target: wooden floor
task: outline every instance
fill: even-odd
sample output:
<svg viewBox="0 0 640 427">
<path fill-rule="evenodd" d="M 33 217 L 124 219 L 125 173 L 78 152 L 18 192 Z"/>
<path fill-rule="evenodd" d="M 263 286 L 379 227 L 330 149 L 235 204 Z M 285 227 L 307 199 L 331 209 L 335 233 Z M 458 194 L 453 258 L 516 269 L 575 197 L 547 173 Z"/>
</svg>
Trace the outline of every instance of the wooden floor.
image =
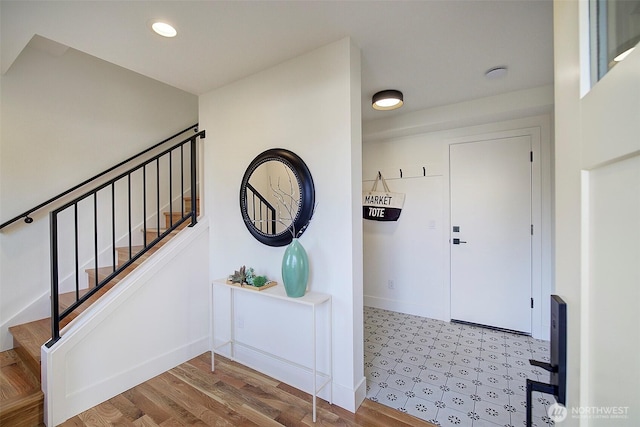
<svg viewBox="0 0 640 427">
<path fill-rule="evenodd" d="M 61 426 L 181 426 L 188 425 L 211 426 L 320 426 L 413 427 L 433 427 L 433 425 L 367 399 L 354 414 L 318 398 L 317 421 L 313 424 L 311 396 L 296 389 L 221 356 L 216 356 L 216 371 L 210 372 L 211 353 L 206 353 L 189 361 L 68 420 Z"/>
</svg>

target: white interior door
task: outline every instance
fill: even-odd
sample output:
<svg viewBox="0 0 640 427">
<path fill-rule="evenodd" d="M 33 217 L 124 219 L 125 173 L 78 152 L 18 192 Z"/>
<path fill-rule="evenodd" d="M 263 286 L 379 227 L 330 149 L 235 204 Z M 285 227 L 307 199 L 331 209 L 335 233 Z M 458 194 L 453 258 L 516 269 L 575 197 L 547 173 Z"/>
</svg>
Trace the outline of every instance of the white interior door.
<svg viewBox="0 0 640 427">
<path fill-rule="evenodd" d="M 450 145 L 451 261 L 451 319 L 531 333 L 531 227 L 531 139 L 528 135 Z"/>
</svg>

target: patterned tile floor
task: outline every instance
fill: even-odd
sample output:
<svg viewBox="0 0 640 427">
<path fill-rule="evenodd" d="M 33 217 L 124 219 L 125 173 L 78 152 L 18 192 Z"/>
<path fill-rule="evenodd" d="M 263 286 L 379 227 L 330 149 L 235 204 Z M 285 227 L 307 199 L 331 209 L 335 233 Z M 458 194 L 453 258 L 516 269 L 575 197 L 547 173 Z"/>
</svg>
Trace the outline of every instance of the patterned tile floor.
<svg viewBox="0 0 640 427">
<path fill-rule="evenodd" d="M 526 409 L 526 392 L 525 383 L 527 378 L 549 382 L 548 372 L 529 364 L 529 358 L 549 362 L 549 342 L 528 337 L 479 327 L 436 320 L 369 307 L 364 307 L 365 371 L 367 382 L 367 398 L 408 413 L 440 426 L 479 427 L 517 427 L 525 425 Z M 533 424 L 538 427 L 553 425 L 547 414 L 547 408 L 555 401 L 550 394 L 533 393 Z"/>
</svg>

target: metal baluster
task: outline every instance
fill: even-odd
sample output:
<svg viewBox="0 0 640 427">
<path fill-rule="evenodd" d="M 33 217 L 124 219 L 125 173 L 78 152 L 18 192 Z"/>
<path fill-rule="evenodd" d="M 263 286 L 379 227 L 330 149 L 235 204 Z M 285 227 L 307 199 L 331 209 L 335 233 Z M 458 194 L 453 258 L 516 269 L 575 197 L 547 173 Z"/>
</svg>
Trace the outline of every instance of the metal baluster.
<svg viewBox="0 0 640 427">
<path fill-rule="evenodd" d="M 147 198 L 146 193 L 146 164 L 142 165 L 143 177 L 143 244 L 145 249 L 147 246 L 147 221 L 146 223 L 147 213 L 146 202 Z"/>
<path fill-rule="evenodd" d="M 93 192 L 94 208 L 94 255 L 95 259 L 94 263 L 95 267 L 95 286 L 97 287 L 99 283 L 98 266 L 98 232 L 97 209 L 97 192 Z"/>
<path fill-rule="evenodd" d="M 79 298 L 79 264 L 78 245 L 79 247 L 78 240 L 78 215 L 77 203 L 74 204 L 74 238 L 75 246 L 74 250 L 75 254 L 75 282 L 76 300 L 80 299 Z"/>
<path fill-rule="evenodd" d="M 131 204 L 132 206 L 131 199 L 131 173 L 127 174 L 128 196 L 128 232 L 129 254 L 129 259 L 131 259 L 133 255 L 132 252 L 132 219 Z"/>
<path fill-rule="evenodd" d="M 156 205 L 157 209 L 156 211 L 157 221 L 157 233 L 159 238 L 160 232 L 160 171 L 160 167 L 159 158 L 156 158 L 156 176 L 157 192 L 156 197 L 157 195 L 157 201 Z"/>
<path fill-rule="evenodd" d="M 195 226 L 197 222 L 197 203 L 196 180 L 197 154 L 196 151 L 196 137 L 194 136 L 191 140 L 191 199 L 192 203 L 191 207 L 192 221 L 189 227 Z M 204 138 L 204 133 L 202 137 Z"/>
<path fill-rule="evenodd" d="M 168 154 L 168 158 L 169 164 L 168 164 L 169 186 L 169 227 L 172 228 L 173 226 L 173 220 L 172 197 L 172 167 L 173 169 L 172 162 L 172 154 L 171 150 Z"/>
<path fill-rule="evenodd" d="M 115 209 L 115 183 L 113 182 L 111 183 L 112 207 L 112 249 L 113 271 L 117 270 L 116 269 L 116 242 L 115 238 L 116 232 Z"/>
<path fill-rule="evenodd" d="M 271 215 L 271 221 L 272 229 L 271 233 L 274 234 L 276 233 L 276 222 L 275 213 L 275 209 L 273 209 L 270 211 Z"/>
<path fill-rule="evenodd" d="M 180 167 L 181 187 L 180 196 L 181 204 L 181 218 L 184 218 L 185 209 L 184 194 L 184 144 L 180 144 Z"/>
<path fill-rule="evenodd" d="M 51 281 L 52 290 L 51 301 L 51 315 L 52 338 L 45 346 L 50 347 L 60 339 L 59 326 L 59 300 L 58 289 L 59 285 L 58 276 L 58 253 L 57 242 L 58 238 L 57 219 L 57 214 L 54 210 L 50 215 L 50 233 Z"/>
</svg>

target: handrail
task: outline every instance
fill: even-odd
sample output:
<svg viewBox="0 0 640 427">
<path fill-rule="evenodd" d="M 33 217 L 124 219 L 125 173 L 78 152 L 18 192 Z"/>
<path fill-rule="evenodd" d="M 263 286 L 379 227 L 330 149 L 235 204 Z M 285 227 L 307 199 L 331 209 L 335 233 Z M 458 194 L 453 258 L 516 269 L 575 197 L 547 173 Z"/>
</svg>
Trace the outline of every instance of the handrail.
<svg viewBox="0 0 640 427">
<path fill-rule="evenodd" d="M 197 202 L 196 179 L 197 155 L 196 142 L 198 138 L 205 139 L 205 131 L 203 130 L 195 134 L 151 157 L 77 197 L 50 212 L 51 256 L 51 317 L 52 339 L 45 344 L 49 348 L 60 339 L 60 322 L 73 312 L 77 308 L 84 303 L 164 238 L 190 220 L 190 227 L 197 224 Z M 75 300 L 64 310 L 60 313 L 59 280 L 58 215 L 72 207 L 72 212 L 75 231 L 74 248 L 71 253 L 75 255 Z M 78 204 L 87 200 L 93 203 L 93 256 L 95 271 L 95 283 L 93 289 L 88 289 L 81 297 L 78 276 L 78 231 Z M 98 193 L 111 187 L 111 222 L 109 227 L 111 231 L 112 263 L 111 272 L 101 281 L 98 277 L 99 264 L 98 255 Z M 129 256 L 127 262 L 117 265 L 115 253 L 116 249 L 115 230 L 116 226 L 115 207 L 115 187 L 118 182 L 125 182 L 128 188 L 128 241 Z M 143 224 L 144 240 L 143 249 L 136 254 L 132 254 L 132 221 L 131 176 L 136 173 L 142 174 L 143 202 Z M 183 201 L 180 209 L 181 217 L 174 222 L 173 216 L 172 173 L 172 154 L 179 155 L 180 194 L 185 195 L 184 148 L 188 144 L 190 153 L 189 166 L 191 208 L 187 213 Z M 147 166 L 156 168 L 157 200 L 156 198 L 157 235 L 151 242 L 147 242 L 146 177 Z M 166 230 L 160 231 L 160 160 L 166 157 L 168 165 L 168 204 L 171 214 Z"/>
<path fill-rule="evenodd" d="M 195 128 L 195 132 L 197 132 L 198 123 L 190 126 L 166 139 L 123 161 L 92 177 L 59 194 L 11 219 L 5 222 L 0 225 L 0 230 L 24 217 L 24 222 L 28 224 L 33 222 L 33 220 L 29 215 L 34 212 L 82 187 L 91 182 L 111 172 L 129 162 L 147 153 L 191 129 Z"/>
</svg>

